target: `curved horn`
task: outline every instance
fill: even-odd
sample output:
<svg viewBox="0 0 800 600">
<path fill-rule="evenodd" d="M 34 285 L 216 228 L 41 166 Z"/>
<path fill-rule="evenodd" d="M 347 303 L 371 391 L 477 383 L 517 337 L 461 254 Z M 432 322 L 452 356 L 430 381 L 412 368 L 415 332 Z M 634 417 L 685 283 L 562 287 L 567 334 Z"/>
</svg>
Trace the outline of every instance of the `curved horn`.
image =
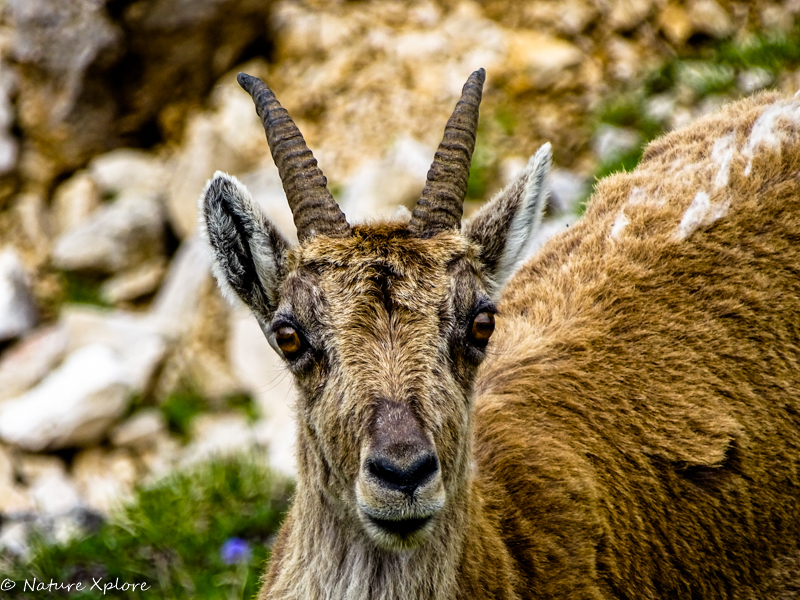
<svg viewBox="0 0 800 600">
<path fill-rule="evenodd" d="M 466 194 L 472 155 L 474 149 L 477 129 L 479 108 L 485 76 L 485 72 L 482 68 L 472 73 L 462 89 L 462 95 L 446 125 L 444 135 L 427 176 L 427 181 L 421 197 L 412 214 L 408 228 L 415 236 L 430 237 L 443 230 L 452 229 L 459 230 L 463 211 L 463 204 Z"/>
<path fill-rule="evenodd" d="M 333 237 L 343 237 L 350 234 L 351 229 L 335 200 L 327 188 L 327 181 L 300 132 L 285 109 L 280 104 L 272 92 L 261 79 L 239 72 L 237 82 L 253 97 L 257 114 L 261 118 L 271 152 L 279 173 L 293 216 L 299 241 L 320 234 Z"/>
</svg>

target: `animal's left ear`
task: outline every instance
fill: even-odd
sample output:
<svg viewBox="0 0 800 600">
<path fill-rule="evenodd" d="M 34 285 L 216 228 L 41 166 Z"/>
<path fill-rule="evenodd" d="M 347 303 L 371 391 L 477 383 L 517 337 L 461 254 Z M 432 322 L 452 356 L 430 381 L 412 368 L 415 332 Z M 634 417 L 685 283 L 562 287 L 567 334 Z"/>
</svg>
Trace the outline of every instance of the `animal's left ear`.
<svg viewBox="0 0 800 600">
<path fill-rule="evenodd" d="M 465 227 L 464 235 L 481 246 L 480 257 L 488 274 L 496 284 L 494 296 L 498 296 L 509 279 L 526 255 L 529 244 L 540 224 L 549 194 L 549 185 L 547 178 L 552 158 L 551 147 L 548 142 L 536 152 L 518 178 L 501 191 L 476 214 Z"/>
</svg>

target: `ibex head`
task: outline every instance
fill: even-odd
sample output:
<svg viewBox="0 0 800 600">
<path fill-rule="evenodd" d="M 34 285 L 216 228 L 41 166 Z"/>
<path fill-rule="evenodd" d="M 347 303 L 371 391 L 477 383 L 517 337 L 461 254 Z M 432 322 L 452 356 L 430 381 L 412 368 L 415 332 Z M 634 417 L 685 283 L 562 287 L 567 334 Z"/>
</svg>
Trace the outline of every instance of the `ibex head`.
<svg viewBox="0 0 800 600">
<path fill-rule="evenodd" d="M 385 549 L 412 548 L 455 525 L 470 473 L 472 384 L 495 326 L 496 303 L 502 287 L 525 254 L 526 245 L 539 222 L 547 197 L 545 178 L 550 162 L 549 144 L 539 150 L 519 179 L 496 197 L 461 232 L 461 219 L 476 131 L 484 70 L 472 73 L 446 129 L 411 221 L 350 226 L 326 186 L 327 182 L 295 124 L 262 81 L 241 73 L 238 82 L 253 96 L 294 217 L 300 244 L 292 248 L 255 204 L 247 190 L 234 178 L 218 172 L 201 196 L 201 210 L 214 258 L 214 273 L 223 290 L 242 299 L 254 313 L 272 347 L 284 358 L 299 388 L 298 421 L 299 493 L 317 494 L 335 516 Z"/>
</svg>

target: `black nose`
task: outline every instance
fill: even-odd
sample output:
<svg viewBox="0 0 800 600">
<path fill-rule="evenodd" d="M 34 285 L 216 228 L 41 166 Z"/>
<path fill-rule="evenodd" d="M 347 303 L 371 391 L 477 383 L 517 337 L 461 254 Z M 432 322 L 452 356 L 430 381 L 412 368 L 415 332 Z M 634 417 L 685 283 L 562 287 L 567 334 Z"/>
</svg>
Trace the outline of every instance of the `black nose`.
<svg viewBox="0 0 800 600">
<path fill-rule="evenodd" d="M 439 469 L 438 461 L 434 453 L 427 453 L 416 460 L 406 468 L 386 457 L 376 457 L 367 459 L 366 467 L 370 474 L 386 487 L 404 492 L 408 495 L 413 495 L 414 491 L 429 480 Z"/>
</svg>

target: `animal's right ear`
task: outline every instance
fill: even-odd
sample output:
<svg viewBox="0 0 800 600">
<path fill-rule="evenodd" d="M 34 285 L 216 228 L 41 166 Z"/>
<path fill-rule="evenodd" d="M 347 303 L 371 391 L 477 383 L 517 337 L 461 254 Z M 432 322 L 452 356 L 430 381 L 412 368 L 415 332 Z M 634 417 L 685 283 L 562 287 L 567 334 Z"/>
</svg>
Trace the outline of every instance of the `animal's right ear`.
<svg viewBox="0 0 800 600">
<path fill-rule="evenodd" d="M 218 171 L 207 184 L 200 198 L 201 227 L 205 232 L 213 254 L 213 272 L 223 292 L 228 298 L 239 297 L 255 314 L 262 325 L 269 321 L 276 310 L 279 298 L 279 288 L 287 272 L 287 255 L 290 245 L 260 210 L 245 187 L 236 178 Z"/>
<path fill-rule="evenodd" d="M 481 246 L 480 257 L 487 273 L 495 283 L 494 296 L 498 297 L 506 283 L 525 258 L 530 244 L 541 222 L 549 194 L 548 174 L 552 158 L 550 143 L 546 143 L 539 149 L 519 176 L 481 209 L 466 226 L 464 235 Z"/>
</svg>

